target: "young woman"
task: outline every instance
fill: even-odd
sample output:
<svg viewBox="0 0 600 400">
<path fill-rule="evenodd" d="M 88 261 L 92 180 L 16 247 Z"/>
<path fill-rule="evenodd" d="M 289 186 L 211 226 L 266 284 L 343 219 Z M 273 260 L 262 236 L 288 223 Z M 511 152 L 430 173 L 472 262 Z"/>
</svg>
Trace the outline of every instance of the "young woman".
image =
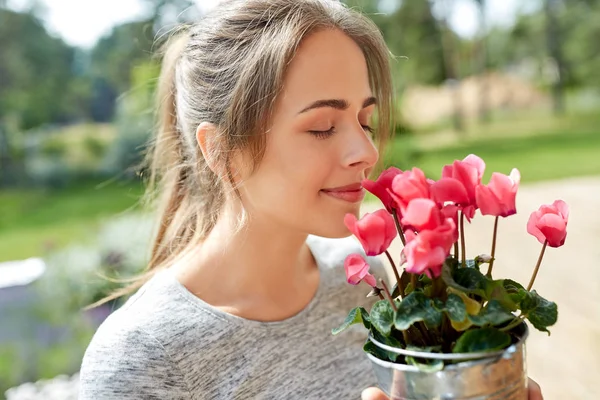
<svg viewBox="0 0 600 400">
<path fill-rule="evenodd" d="M 152 175 L 160 177 L 163 200 L 160 222 L 147 273 L 128 291 L 142 287 L 99 328 L 87 350 L 82 364 L 80 394 L 82 399 L 356 399 L 364 389 L 377 384 L 362 348 L 365 334 L 358 329 L 333 337 L 330 330 L 340 324 L 351 307 L 371 304 L 364 291 L 347 284 L 342 263 L 347 253 L 360 251 L 342 222 L 346 213 L 358 214 L 364 191 L 359 184 L 378 162 L 378 149 L 390 129 L 392 94 L 387 48 L 375 24 L 334 0 L 230 0 L 173 40 L 165 56 L 158 89 L 160 123 L 153 154 Z M 363 392 L 363 398 L 384 399 L 383 393 L 373 387 Z M 374 273 L 383 278 L 382 266 L 373 259 Z M 372 126 L 377 108 L 377 128 Z"/>
</svg>

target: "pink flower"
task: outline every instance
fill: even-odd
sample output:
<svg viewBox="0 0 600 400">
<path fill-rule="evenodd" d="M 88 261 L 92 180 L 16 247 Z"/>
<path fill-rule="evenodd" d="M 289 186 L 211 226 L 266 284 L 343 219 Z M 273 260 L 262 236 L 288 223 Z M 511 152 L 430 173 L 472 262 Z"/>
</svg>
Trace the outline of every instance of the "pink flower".
<svg viewBox="0 0 600 400">
<path fill-rule="evenodd" d="M 407 272 L 417 274 L 426 273 L 430 278 L 440 276 L 443 264 L 448 255 L 453 244 L 457 239 L 457 232 L 456 227 L 452 219 L 448 218 L 439 226 L 433 230 L 423 230 L 417 235 L 409 229 L 406 233 L 407 243 L 403 251 L 407 265 L 405 268 Z"/>
<path fill-rule="evenodd" d="M 406 208 L 411 200 L 418 198 L 430 198 L 430 183 L 426 178 L 422 170 L 418 168 L 414 168 L 410 171 L 405 171 L 401 174 L 400 174 L 393 178 L 391 190 L 389 192 L 392 198 L 398 205 L 402 213 L 404 213 Z"/>
<path fill-rule="evenodd" d="M 346 226 L 359 240 L 368 256 L 373 256 L 378 255 L 386 251 L 397 234 L 395 223 L 393 218 L 386 210 L 382 209 L 371 213 L 366 213 L 359 221 L 354 214 L 346 214 L 344 221 Z"/>
<path fill-rule="evenodd" d="M 458 181 L 464 189 L 464 191 L 457 188 L 455 182 L 452 181 L 452 190 L 448 187 L 440 193 L 452 196 L 450 198 L 444 198 L 444 196 L 438 196 L 436 201 L 453 201 L 460 206 L 468 220 L 472 219 L 477 208 L 476 197 L 476 188 L 481 182 L 482 177 L 485 170 L 485 163 L 480 157 L 470 154 L 461 161 L 456 160 L 453 164 L 444 166 L 442 170 L 442 180 L 445 178 L 452 178 Z M 463 195 L 466 194 L 466 203 Z M 455 199 L 461 200 L 461 202 L 455 201 Z"/>
<path fill-rule="evenodd" d="M 548 246 L 553 247 L 559 247 L 564 244 L 567 234 L 566 229 L 568 221 L 569 211 L 568 205 L 563 200 L 557 200 L 551 205 L 543 205 L 536 211 L 532 213 L 528 221 L 527 228 L 528 233 L 536 237 L 541 244 L 548 242 Z"/>
<path fill-rule="evenodd" d="M 374 276 L 368 272 L 370 267 L 361 255 L 357 254 L 352 254 L 347 256 L 344 263 L 344 266 L 348 283 L 353 285 L 357 285 L 363 280 L 372 287 L 376 287 L 376 280 Z"/>
<path fill-rule="evenodd" d="M 466 206 L 470 204 L 469 196 L 463 184 L 458 179 L 447 177 L 433 183 L 430 188 L 432 197 L 438 204 L 442 205 L 447 202 L 451 202 L 458 205 Z"/>
<path fill-rule="evenodd" d="M 476 201 L 482 215 L 489 215 L 505 217 L 512 215 L 516 213 L 516 196 L 520 180 L 520 172 L 516 169 L 512 169 L 510 176 L 494 172 L 488 185 L 479 185 L 476 189 Z"/>
<path fill-rule="evenodd" d="M 418 198 L 410 201 L 403 215 L 402 221 L 402 225 L 412 228 L 419 232 L 423 230 L 431 230 L 435 229 L 442 224 L 443 217 L 442 213 L 436 203 L 429 199 Z"/>
<path fill-rule="evenodd" d="M 403 172 L 399 169 L 391 166 L 380 174 L 376 181 L 373 181 L 366 179 L 361 182 L 362 186 L 368 191 L 380 199 L 383 204 L 389 213 L 392 213 L 392 209 L 396 208 L 396 204 L 390 195 L 388 189 L 391 189 L 392 182 L 395 176 Z"/>
</svg>

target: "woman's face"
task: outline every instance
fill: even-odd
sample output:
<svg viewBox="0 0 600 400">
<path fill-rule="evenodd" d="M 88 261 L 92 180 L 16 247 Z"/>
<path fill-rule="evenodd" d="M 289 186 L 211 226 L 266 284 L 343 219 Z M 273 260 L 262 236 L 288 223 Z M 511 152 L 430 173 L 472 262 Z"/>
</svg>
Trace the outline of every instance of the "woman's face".
<svg viewBox="0 0 600 400">
<path fill-rule="evenodd" d="M 327 30 L 314 33 L 303 41 L 288 69 L 283 90 L 276 104 L 271 128 L 267 135 L 265 154 L 254 173 L 245 179 L 240 191 L 245 207 L 253 220 L 277 224 L 300 232 L 327 237 L 343 237 L 349 234 L 342 221 L 346 213 L 358 214 L 364 192 L 359 183 L 367 176 L 378 159 L 378 153 L 372 141 L 369 129 L 376 101 L 372 96 L 366 62 L 362 52 L 355 42 L 338 30 Z"/>
</svg>

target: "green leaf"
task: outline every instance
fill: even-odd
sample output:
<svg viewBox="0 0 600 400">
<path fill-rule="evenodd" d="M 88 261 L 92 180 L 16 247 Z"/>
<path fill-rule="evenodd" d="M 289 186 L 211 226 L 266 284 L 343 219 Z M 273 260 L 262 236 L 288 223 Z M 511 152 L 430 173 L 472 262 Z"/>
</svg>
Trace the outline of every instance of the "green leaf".
<svg viewBox="0 0 600 400">
<path fill-rule="evenodd" d="M 426 297 L 422 292 L 417 291 L 412 293 L 402 300 L 398 307 L 394 320 L 394 325 L 397 330 L 406 330 L 414 323 L 423 320 L 428 327 L 435 327 L 440 325 L 442 320 L 442 313 L 433 306 L 432 300 Z"/>
<path fill-rule="evenodd" d="M 342 324 L 337 328 L 332 329 L 332 334 L 336 335 L 348 328 L 350 326 L 362 322 L 366 329 L 370 329 L 371 324 L 368 312 L 362 307 L 356 307 L 351 310 L 346 318 Z"/>
<path fill-rule="evenodd" d="M 425 360 L 421 362 L 416 361 L 414 357 L 407 356 L 406 359 L 407 364 L 412 365 L 417 367 L 421 372 L 432 373 L 440 371 L 444 368 L 444 364 L 443 360 L 437 359 L 431 359 Z"/>
<path fill-rule="evenodd" d="M 380 333 L 376 330 L 372 329 L 371 332 L 375 340 L 379 341 L 379 342 L 392 347 L 401 349 L 404 348 L 403 344 L 393 336 L 385 336 Z M 378 349 L 377 353 L 384 356 L 382 358 L 375 354 L 371 353 L 382 359 L 387 360 L 394 362 L 401 356 L 399 354 L 379 348 Z M 377 347 L 376 345 L 373 346 Z"/>
<path fill-rule="evenodd" d="M 524 293 L 528 293 L 521 303 L 521 311 L 533 325 L 538 330 L 550 333 L 547 329 L 547 327 L 555 324 L 558 317 L 558 312 L 556 303 L 547 300 L 542 297 L 534 290 L 534 291 Z"/>
<path fill-rule="evenodd" d="M 451 320 L 459 322 L 463 321 L 467 316 L 466 307 L 462 299 L 458 295 L 454 294 L 449 294 L 444 309 Z"/>
<path fill-rule="evenodd" d="M 512 293 L 516 292 L 520 289 L 524 289 L 524 287 L 519 283 L 513 280 L 509 279 L 504 279 L 502 280 L 504 288 L 510 293 Z"/>
<path fill-rule="evenodd" d="M 505 280 L 494 280 L 488 282 L 487 287 L 486 295 L 489 300 L 495 300 L 502 305 L 502 307 L 509 311 L 516 311 L 518 308 L 518 302 L 514 300 L 518 299 L 510 294 L 504 285 L 505 285 Z"/>
<path fill-rule="evenodd" d="M 370 315 L 370 319 L 372 326 L 385 336 L 389 336 L 391 332 L 391 328 L 394 322 L 394 311 L 392 308 L 390 303 L 386 300 L 380 300 L 373 305 Z"/>
<path fill-rule="evenodd" d="M 384 360 L 394 361 L 396 360 L 392 360 L 387 356 L 392 353 L 386 351 L 380 348 L 374 344 L 370 341 L 368 341 L 363 345 L 363 350 L 368 353 L 369 353 L 379 359 Z"/>
<path fill-rule="evenodd" d="M 447 263 L 445 263 L 442 269 L 442 278 L 446 285 L 460 291 L 467 293 L 475 294 L 485 298 L 486 296 L 485 289 L 487 278 L 476 269 L 466 268 L 453 268 Z"/>
<path fill-rule="evenodd" d="M 479 271 L 475 269 L 469 268 L 461 268 L 453 272 L 453 277 L 456 283 L 461 286 L 471 291 L 471 293 L 480 295 L 482 297 L 486 297 L 486 289 L 488 286 L 489 279 Z"/>
<path fill-rule="evenodd" d="M 517 308 L 520 308 L 520 303 L 526 298 L 528 293 L 522 285 L 515 281 L 509 279 L 505 279 L 501 281 L 503 286 L 511 300 L 517 305 Z"/>
<path fill-rule="evenodd" d="M 504 308 L 497 300 L 490 300 L 486 306 L 486 307 L 481 310 L 478 315 L 474 316 L 469 315 L 468 318 L 473 324 L 478 326 L 491 325 L 497 326 L 514 319 L 515 317 L 513 314 L 506 310 Z"/>
<path fill-rule="evenodd" d="M 453 349 L 453 353 L 459 353 L 482 352 L 500 350 L 508 347 L 511 343 L 511 338 L 509 334 L 488 326 L 487 328 L 482 328 L 470 330 L 461 335 L 457 341 Z"/>
</svg>

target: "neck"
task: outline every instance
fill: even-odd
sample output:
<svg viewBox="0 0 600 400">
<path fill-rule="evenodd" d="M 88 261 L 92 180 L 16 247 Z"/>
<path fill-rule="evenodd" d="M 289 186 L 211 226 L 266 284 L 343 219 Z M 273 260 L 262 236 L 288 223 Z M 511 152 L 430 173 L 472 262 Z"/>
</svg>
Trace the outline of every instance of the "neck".
<svg viewBox="0 0 600 400">
<path fill-rule="evenodd" d="M 311 253 L 306 244 L 308 234 L 283 227 L 281 223 L 265 218 L 250 218 L 241 229 L 236 229 L 240 214 L 238 210 L 230 209 L 223 213 L 208 237 L 182 260 L 175 268 L 177 277 L 188 289 L 208 303 L 217 306 L 221 306 L 230 312 L 244 316 L 244 308 L 253 309 L 258 307 L 266 312 L 267 308 L 277 304 L 279 311 L 273 311 L 272 314 L 287 315 L 285 309 L 301 308 L 312 298 L 318 284 L 318 271 Z M 268 317 L 259 317 L 263 319 L 271 319 Z"/>
</svg>

